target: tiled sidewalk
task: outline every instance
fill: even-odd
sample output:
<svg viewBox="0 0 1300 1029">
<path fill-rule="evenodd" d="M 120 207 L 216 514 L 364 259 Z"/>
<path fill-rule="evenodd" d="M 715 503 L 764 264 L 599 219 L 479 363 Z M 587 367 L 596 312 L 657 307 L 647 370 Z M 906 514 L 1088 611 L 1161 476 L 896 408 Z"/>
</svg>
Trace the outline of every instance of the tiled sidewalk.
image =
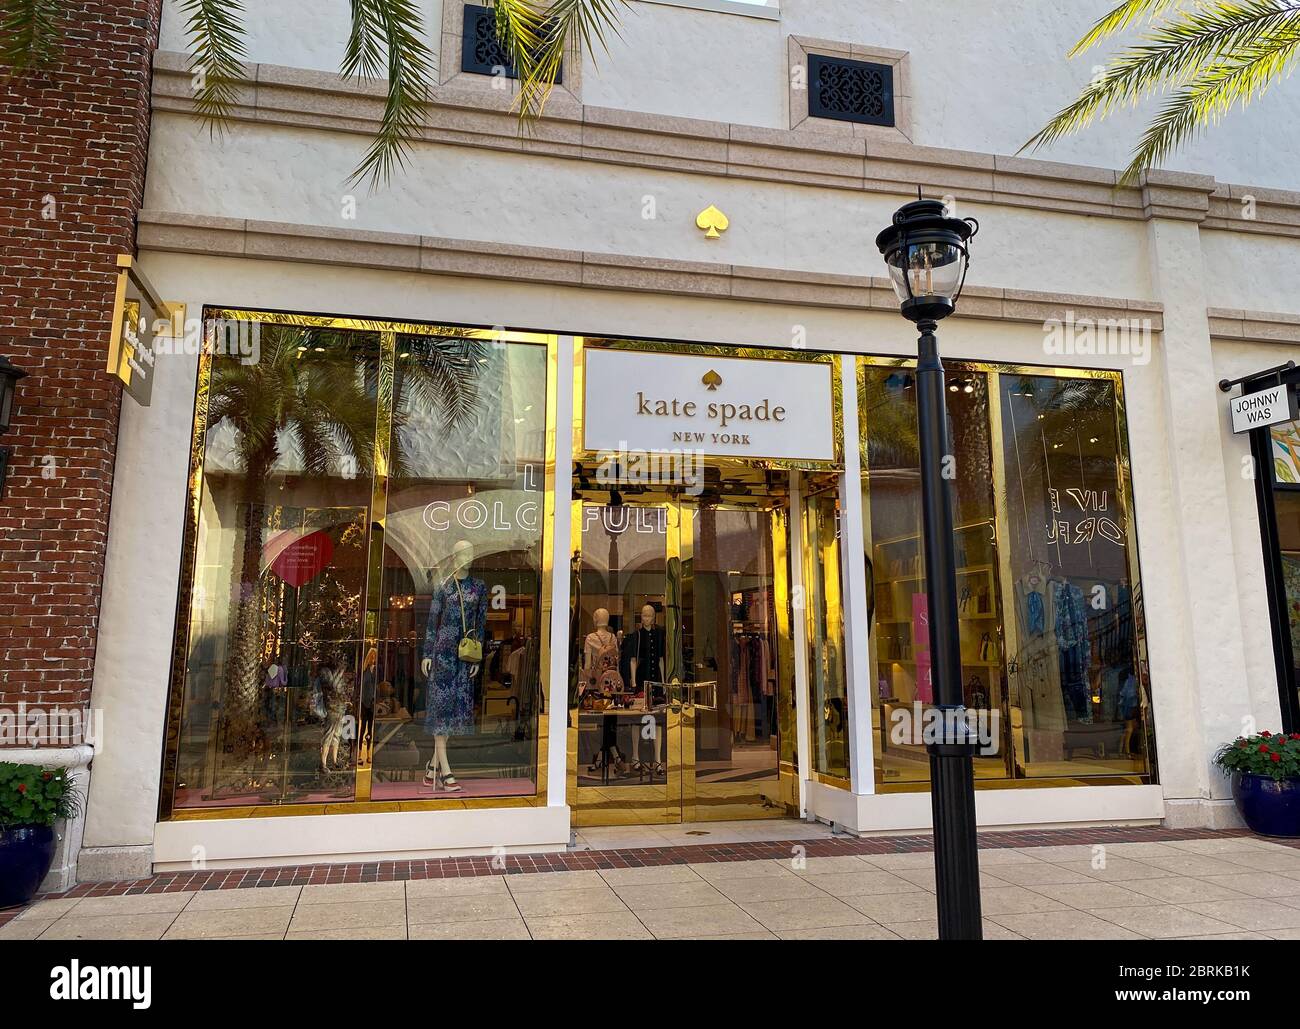
<svg viewBox="0 0 1300 1029">
<path fill-rule="evenodd" d="M 39 901 L 18 914 L 0 912 L 0 939 L 248 938 L 537 939 L 729 938 L 926 938 L 935 935 L 933 866 L 929 837 L 830 837 L 824 829 L 795 822 L 597 831 L 578 844 L 594 848 L 560 854 L 424 861 L 165 874 L 130 883 L 87 885 Z M 982 834 L 980 853 L 986 938 L 1300 938 L 1300 849 L 1236 832 L 1147 829 L 1085 829 Z M 716 842 L 684 844 L 687 832 L 701 832 Z M 665 842 L 662 846 L 635 845 L 648 833 Z"/>
</svg>

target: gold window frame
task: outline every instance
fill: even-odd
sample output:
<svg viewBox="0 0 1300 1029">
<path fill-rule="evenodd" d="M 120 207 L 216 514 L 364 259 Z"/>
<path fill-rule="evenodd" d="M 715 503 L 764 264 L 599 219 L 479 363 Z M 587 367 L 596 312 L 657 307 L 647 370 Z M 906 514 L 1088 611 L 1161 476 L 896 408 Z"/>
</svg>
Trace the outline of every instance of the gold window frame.
<svg viewBox="0 0 1300 1029">
<path fill-rule="evenodd" d="M 547 803 L 547 776 L 550 733 L 550 627 L 553 598 L 554 534 L 559 334 L 510 330 L 497 327 L 451 325 L 355 317 L 213 307 L 204 307 L 205 342 L 200 354 L 193 419 L 176 622 L 169 687 L 158 817 L 162 821 L 171 821 L 391 812 L 544 807 Z M 543 517 L 542 522 L 541 601 L 539 616 L 539 688 L 542 699 L 537 718 L 535 785 L 534 794 L 491 798 L 460 798 L 377 801 L 370 800 L 370 766 L 357 761 L 353 800 L 322 803 L 274 804 L 198 809 L 175 809 L 174 799 L 191 627 L 191 618 L 213 354 L 207 326 L 216 319 L 378 333 L 380 342 L 380 388 L 376 408 L 376 432 L 368 546 L 364 646 L 377 643 L 381 579 L 375 572 L 382 566 L 389 480 L 387 455 L 391 441 L 392 385 L 398 335 L 458 336 L 495 342 L 545 346 L 547 355 Z"/>
<path fill-rule="evenodd" d="M 1145 597 L 1142 585 L 1130 455 L 1127 406 L 1123 370 L 944 358 L 944 372 L 972 372 L 987 375 L 994 504 L 994 525 L 998 555 L 998 580 L 1010 582 L 1009 517 L 1005 492 L 997 487 L 1006 483 L 1000 384 L 1003 374 L 1110 381 L 1114 386 L 1118 501 L 1125 520 L 1126 556 L 1132 583 L 1136 661 L 1141 704 L 1145 710 L 1142 732 L 1148 768 L 1146 772 L 1098 776 L 1018 777 L 976 779 L 976 788 L 1048 788 L 1064 786 L 1147 785 L 1159 782 L 1146 627 Z M 917 358 L 898 355 L 858 354 L 855 376 L 860 404 L 865 389 L 866 369 L 876 367 L 916 370 Z M 875 781 L 876 793 L 929 792 L 932 783 L 924 781 L 891 784 Z M 868 476 L 867 449 L 867 421 L 859 416 L 860 469 L 864 482 Z M 1008 635 L 1008 619 L 1002 615 L 999 651 L 1004 655 L 1014 652 L 1014 618 Z M 869 645 L 873 668 L 875 663 L 873 628 Z M 1009 682 L 1005 695 L 1009 704 L 1011 691 Z"/>
</svg>

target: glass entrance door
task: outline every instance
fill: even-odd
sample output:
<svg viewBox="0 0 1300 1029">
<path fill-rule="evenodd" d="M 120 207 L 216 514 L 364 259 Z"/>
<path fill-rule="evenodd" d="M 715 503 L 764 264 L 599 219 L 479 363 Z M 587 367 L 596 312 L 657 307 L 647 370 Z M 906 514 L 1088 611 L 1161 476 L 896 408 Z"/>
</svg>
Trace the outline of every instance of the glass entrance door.
<svg viewBox="0 0 1300 1029">
<path fill-rule="evenodd" d="M 782 515 L 763 502 L 746 504 L 734 501 L 702 503 L 684 514 L 680 524 L 689 555 L 683 600 L 683 663 L 693 687 L 684 724 L 684 788 L 683 821 L 706 821 L 751 818 L 785 813 L 777 801 L 780 753 L 778 724 L 779 654 L 782 644 L 777 624 L 777 578 L 773 532 Z M 783 607 L 786 590 L 780 590 Z"/>
<path fill-rule="evenodd" d="M 570 775 L 577 824 L 636 824 L 765 817 L 785 814 L 779 791 L 779 709 L 792 686 L 780 672 L 789 643 L 783 519 L 774 497 L 679 496 L 627 504 L 616 491 L 585 490 L 575 484 L 571 661 Z"/>
<path fill-rule="evenodd" d="M 680 605 L 681 573 L 679 510 L 674 505 L 577 502 L 575 506 L 573 645 L 571 651 L 570 761 L 575 813 L 590 814 L 590 823 L 654 823 L 680 821 L 682 704 L 680 692 L 668 685 L 682 680 L 680 661 L 681 628 Z"/>
</svg>

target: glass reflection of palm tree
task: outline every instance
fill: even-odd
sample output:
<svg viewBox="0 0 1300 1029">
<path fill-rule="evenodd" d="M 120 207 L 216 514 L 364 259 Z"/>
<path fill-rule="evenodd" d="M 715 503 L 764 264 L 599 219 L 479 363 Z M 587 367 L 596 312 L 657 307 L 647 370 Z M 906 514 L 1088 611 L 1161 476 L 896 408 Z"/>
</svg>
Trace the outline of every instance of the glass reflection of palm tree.
<svg viewBox="0 0 1300 1029">
<path fill-rule="evenodd" d="M 258 716 L 262 686 L 260 660 L 264 630 L 262 560 L 267 520 L 266 484 L 277 463 L 294 459 L 313 478 L 362 476 L 378 469 L 400 474 L 404 464 L 399 431 L 410 408 L 438 412 L 444 429 L 452 429 L 478 408 L 478 363 L 473 357 L 474 342 L 456 335 L 420 337 L 406 352 L 394 391 L 394 368 L 380 360 L 376 334 L 292 324 L 260 324 L 259 359 L 247 364 L 233 357 L 216 359 L 212 366 L 208 421 L 210 435 L 225 421 L 236 431 L 235 451 L 242 474 L 239 498 L 241 549 L 231 571 L 236 614 L 226 669 L 222 710 L 223 751 L 243 760 L 261 748 L 264 733 Z M 388 453 L 376 433 L 376 407 L 393 411 Z M 317 658 L 338 661 L 343 655 L 318 653 Z"/>
</svg>

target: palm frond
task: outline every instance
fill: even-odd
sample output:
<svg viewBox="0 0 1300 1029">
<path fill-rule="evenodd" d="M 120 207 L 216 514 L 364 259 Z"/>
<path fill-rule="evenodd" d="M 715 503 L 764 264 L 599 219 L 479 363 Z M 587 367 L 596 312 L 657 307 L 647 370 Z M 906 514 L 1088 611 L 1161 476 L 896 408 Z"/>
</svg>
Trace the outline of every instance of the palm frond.
<svg viewBox="0 0 1300 1029">
<path fill-rule="evenodd" d="M 1208 65 L 1231 59 L 1233 54 L 1249 48 L 1256 39 L 1280 32 L 1300 21 L 1300 3 L 1293 0 L 1240 0 L 1181 10 L 1143 34 L 1143 41 L 1120 52 L 1108 63 L 1103 74 L 1094 79 L 1073 103 L 1067 106 L 1021 148 L 1038 149 L 1110 115 L 1119 106 L 1135 106 L 1153 94 L 1175 88 L 1195 78 Z"/>
<path fill-rule="evenodd" d="M 1093 47 L 1103 40 L 1112 37 L 1125 29 L 1133 22 L 1145 16 L 1149 21 L 1180 0 L 1125 0 L 1122 3 L 1102 17 L 1069 52 L 1069 57 L 1075 57 Z"/>
<path fill-rule="evenodd" d="M 336 473 L 341 455 L 331 428 L 321 412 L 304 410 L 285 428 L 295 443 L 306 474 L 313 478 L 326 478 Z"/>
<path fill-rule="evenodd" d="M 190 50 L 190 68 L 196 83 L 195 107 L 199 115 L 212 130 L 217 130 L 228 120 L 238 97 L 238 83 L 242 76 L 245 52 L 242 22 L 243 9 L 238 0 L 179 0 L 178 9 L 187 19 L 185 30 Z"/>
<path fill-rule="evenodd" d="M 522 120 L 528 121 L 539 116 L 560 74 L 565 49 L 570 40 L 596 60 L 597 49 L 608 50 L 608 35 L 618 36 L 619 16 L 623 10 L 631 10 L 626 0 L 555 0 L 547 6 L 536 5 L 530 0 L 493 0 L 497 34 L 508 54 L 519 80 L 519 111 Z"/>
<path fill-rule="evenodd" d="M 1235 105 L 1244 108 L 1291 71 L 1300 49 L 1300 19 L 1299 15 L 1294 24 L 1238 51 L 1232 59 L 1211 65 L 1192 81 L 1181 88 L 1166 102 L 1145 132 L 1120 180 L 1121 186 L 1135 181 L 1142 171 L 1164 160 L 1181 144 L 1202 129 L 1217 124 Z"/>
<path fill-rule="evenodd" d="M 398 394 L 394 409 L 403 411 L 409 408 L 425 412 L 438 412 L 443 429 L 450 431 L 460 426 L 479 406 L 478 380 L 481 367 L 478 355 L 483 343 L 460 338 L 427 337 L 403 337 L 403 343 L 412 359 L 402 362 L 399 373 Z"/>
<path fill-rule="evenodd" d="M 410 141 L 418 135 L 433 85 L 433 65 L 431 52 L 423 40 L 424 30 L 419 9 L 414 0 L 352 0 L 353 29 L 343 63 L 344 74 L 370 75 L 379 64 L 381 48 L 388 76 L 388 91 L 379 131 L 352 177 L 352 182 L 369 178 L 372 191 L 387 182 L 396 167 L 404 167 Z"/>
<path fill-rule="evenodd" d="M 386 31 L 382 21 L 378 18 L 375 5 L 367 0 L 351 0 L 351 27 L 340 72 L 343 76 L 364 79 L 376 79 L 384 73 L 386 66 L 385 44 Z"/>
<path fill-rule="evenodd" d="M 61 0 L 0 0 L 0 63 L 18 73 L 48 69 L 57 63 L 62 35 L 60 24 L 63 7 Z"/>
</svg>

